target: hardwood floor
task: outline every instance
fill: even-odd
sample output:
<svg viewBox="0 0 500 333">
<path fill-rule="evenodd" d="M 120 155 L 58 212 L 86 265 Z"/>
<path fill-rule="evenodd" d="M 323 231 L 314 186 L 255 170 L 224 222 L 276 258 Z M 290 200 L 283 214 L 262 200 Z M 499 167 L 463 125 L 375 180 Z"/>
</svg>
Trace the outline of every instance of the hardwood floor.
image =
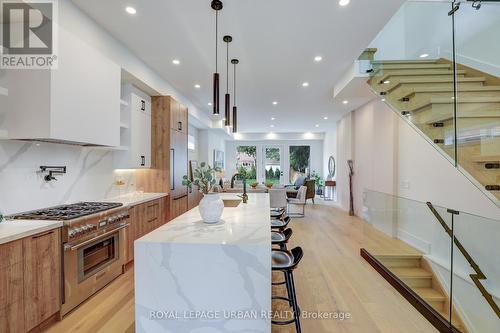
<svg viewBox="0 0 500 333">
<path fill-rule="evenodd" d="M 302 331 L 306 333 L 319 333 L 340 332 L 345 333 L 400 332 L 411 333 L 438 332 L 359 255 L 360 247 L 367 247 L 382 254 L 395 248 L 412 254 L 414 250 L 397 240 L 387 237 L 356 217 L 350 217 L 345 213 L 331 206 L 317 205 L 307 205 L 305 218 L 292 220 L 291 225 L 294 231 L 290 247 L 301 245 L 305 253 L 303 260 L 294 274 L 299 302 L 301 310 L 313 313 L 322 313 L 343 312 L 350 315 L 350 319 L 302 319 Z M 47 332 L 134 332 L 134 313 L 133 270 L 129 270 L 103 290 L 61 321 L 49 328 Z M 281 333 L 296 332 L 292 326 L 286 327 L 274 326 L 273 333 Z M 279 287 L 272 292 L 286 295 L 285 291 Z"/>
</svg>

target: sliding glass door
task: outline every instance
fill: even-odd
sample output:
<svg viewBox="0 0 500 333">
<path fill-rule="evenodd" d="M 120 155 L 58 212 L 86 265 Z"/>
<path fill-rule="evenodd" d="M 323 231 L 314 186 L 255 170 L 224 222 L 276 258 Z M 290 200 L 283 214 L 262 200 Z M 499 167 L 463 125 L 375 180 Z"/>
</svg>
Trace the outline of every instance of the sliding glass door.
<svg viewBox="0 0 500 333">
<path fill-rule="evenodd" d="M 272 145 L 274 146 L 263 146 L 263 157 L 264 155 L 263 164 L 263 174 L 264 183 L 266 184 L 270 183 L 275 184 L 284 184 L 283 169 L 284 171 L 282 154 L 283 152 L 283 146 Z"/>
</svg>

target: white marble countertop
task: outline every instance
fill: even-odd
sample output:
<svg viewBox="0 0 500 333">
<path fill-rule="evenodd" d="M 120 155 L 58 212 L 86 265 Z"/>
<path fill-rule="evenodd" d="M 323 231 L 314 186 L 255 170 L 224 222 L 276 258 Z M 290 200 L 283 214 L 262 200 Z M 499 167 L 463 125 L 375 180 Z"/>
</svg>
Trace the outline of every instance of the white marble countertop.
<svg viewBox="0 0 500 333">
<path fill-rule="evenodd" d="M 128 207 L 136 205 L 150 201 L 162 198 L 168 196 L 168 193 L 141 193 L 133 192 L 117 197 L 104 199 L 103 201 L 108 202 L 117 202 L 121 203 L 125 206 Z"/>
<path fill-rule="evenodd" d="M 241 203 L 236 207 L 225 207 L 222 215 L 221 222 L 214 224 L 207 224 L 202 222 L 198 207 L 192 209 L 150 233 L 137 240 L 136 242 L 161 243 L 212 244 L 224 245 L 225 244 L 252 244 L 256 245 L 265 244 L 270 244 L 269 207 L 269 198 L 268 194 L 256 194 L 248 193 L 249 199 L 247 204 Z M 235 193 L 221 193 L 220 195 L 223 200 L 242 200 Z"/>
<path fill-rule="evenodd" d="M 268 194 L 250 194 L 248 204 L 241 203 L 236 207 L 225 207 L 223 213 L 221 222 L 211 225 L 202 222 L 198 208 L 194 208 L 166 224 L 135 241 L 134 262 L 135 290 L 135 331 L 139 333 L 160 332 L 164 333 L 195 332 L 225 333 L 236 332 L 271 333 L 271 318 L 267 315 L 271 309 L 272 282 L 271 255 L 271 237 Z M 225 193 L 221 194 L 223 200 L 241 199 L 234 194 Z M 167 318 L 157 317 L 157 313 L 169 313 L 175 315 Z M 250 316 L 245 318 L 231 315 L 238 313 Z"/>
<path fill-rule="evenodd" d="M 0 244 L 3 244 L 50 230 L 57 228 L 62 227 L 63 223 L 62 221 L 30 220 L 10 220 L 0 223 Z"/>
<path fill-rule="evenodd" d="M 4 244 L 16 240 L 34 235 L 43 232 L 63 226 L 63 221 L 31 220 L 7 220 L 7 221 L 0 223 L 0 244 Z M 131 193 L 122 196 L 103 200 L 101 201 L 112 202 L 118 202 L 123 203 L 124 206 L 128 207 L 154 200 L 167 196 L 167 193 Z"/>
</svg>

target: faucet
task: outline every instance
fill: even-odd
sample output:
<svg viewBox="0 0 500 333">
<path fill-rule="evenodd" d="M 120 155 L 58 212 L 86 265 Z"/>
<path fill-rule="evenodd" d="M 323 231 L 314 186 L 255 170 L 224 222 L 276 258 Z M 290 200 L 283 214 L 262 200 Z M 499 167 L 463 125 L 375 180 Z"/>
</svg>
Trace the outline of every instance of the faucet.
<svg viewBox="0 0 500 333">
<path fill-rule="evenodd" d="M 234 188 L 234 181 L 236 177 L 240 176 L 243 180 L 243 195 L 241 196 L 243 200 L 243 203 L 247 203 L 248 201 L 248 196 L 246 186 L 246 179 L 245 175 L 237 173 L 236 173 L 232 176 L 231 181 L 231 188 Z"/>
</svg>

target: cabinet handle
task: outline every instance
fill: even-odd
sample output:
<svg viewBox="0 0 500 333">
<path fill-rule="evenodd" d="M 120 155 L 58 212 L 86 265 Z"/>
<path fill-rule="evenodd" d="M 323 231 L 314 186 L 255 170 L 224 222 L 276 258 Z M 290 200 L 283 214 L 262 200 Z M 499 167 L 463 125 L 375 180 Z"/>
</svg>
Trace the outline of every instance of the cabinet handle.
<svg viewBox="0 0 500 333">
<path fill-rule="evenodd" d="M 141 166 L 145 166 L 145 156 L 141 156 Z"/>
<path fill-rule="evenodd" d="M 170 149 L 171 154 L 170 163 L 170 184 L 171 182 L 170 190 L 173 191 L 175 190 L 175 149 L 171 148 L 173 149 Z"/>
<path fill-rule="evenodd" d="M 145 111 L 145 101 L 143 100 L 141 100 L 141 110 L 144 111 Z"/>
<path fill-rule="evenodd" d="M 182 122 L 179 121 L 178 124 L 178 130 L 181 131 L 182 131 Z"/>
<path fill-rule="evenodd" d="M 54 231 L 48 231 L 50 232 L 43 233 L 32 237 L 32 239 L 36 239 L 49 235 L 54 233 Z"/>
</svg>

